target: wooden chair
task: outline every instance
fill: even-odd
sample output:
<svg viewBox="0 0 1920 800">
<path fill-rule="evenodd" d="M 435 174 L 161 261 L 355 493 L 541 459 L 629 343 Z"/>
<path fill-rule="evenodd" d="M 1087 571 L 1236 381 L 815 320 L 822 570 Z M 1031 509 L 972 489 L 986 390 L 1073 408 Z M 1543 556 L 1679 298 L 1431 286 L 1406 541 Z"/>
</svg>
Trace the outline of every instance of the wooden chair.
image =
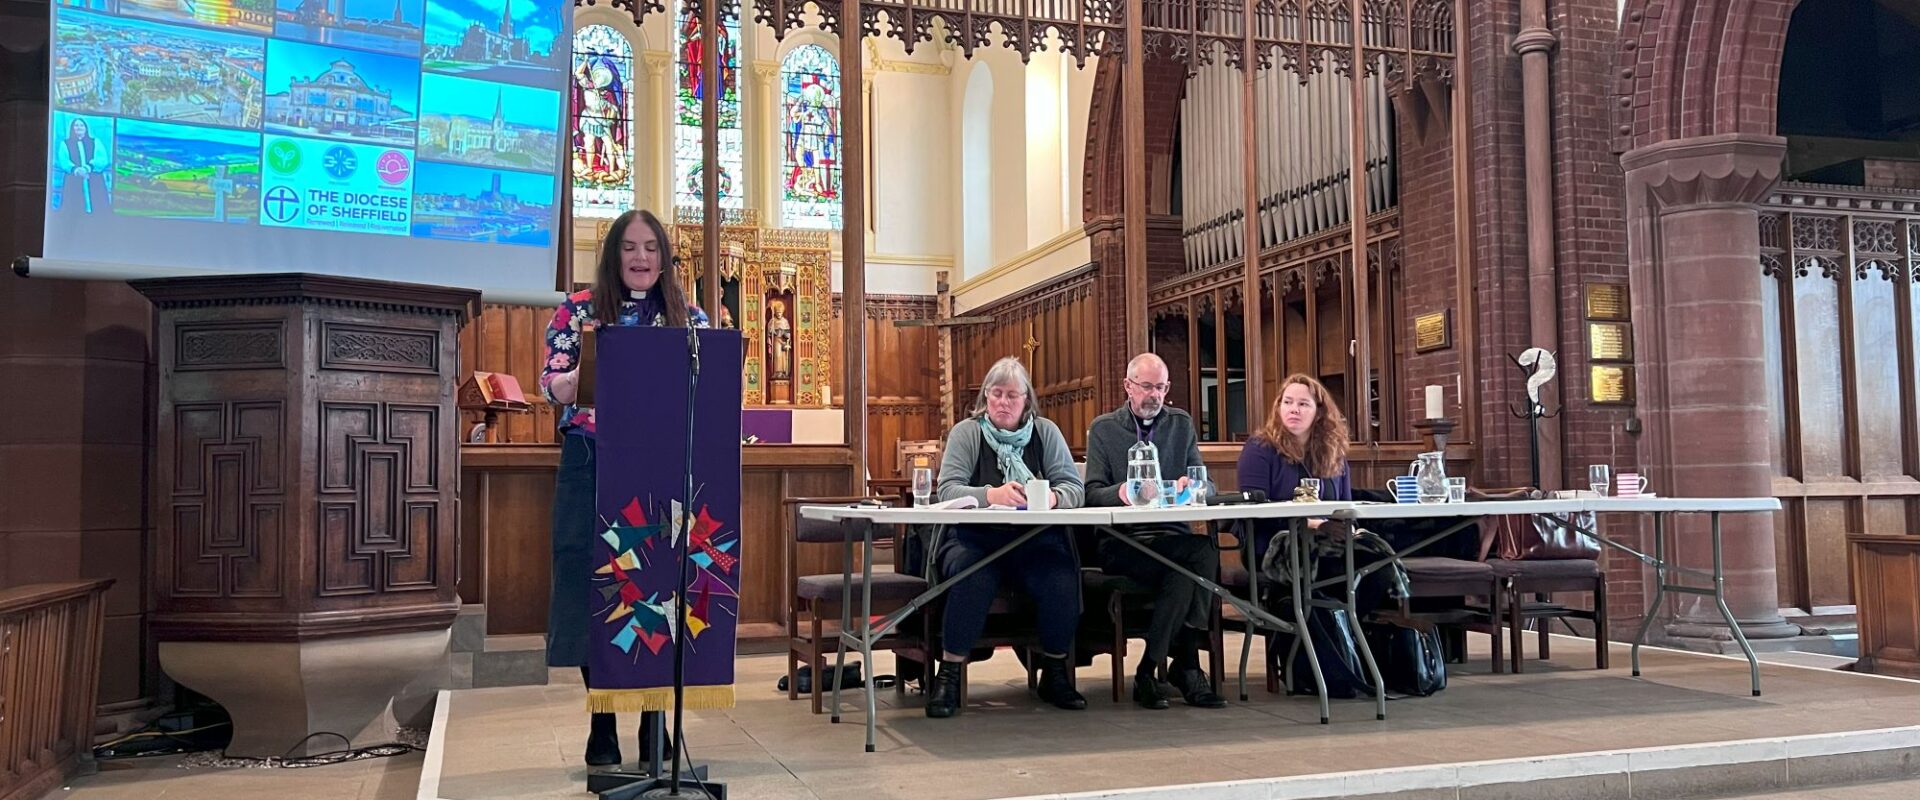
<svg viewBox="0 0 1920 800">
<path fill-rule="evenodd" d="M 864 586 L 858 563 L 853 564 L 852 596 L 846 595 L 841 571 L 800 576 L 797 571 L 800 543 L 842 548 L 844 533 L 840 524 L 803 518 L 799 509 L 809 505 L 852 505 L 864 503 L 891 505 L 891 499 L 873 496 L 852 497 L 793 497 L 782 500 L 789 523 L 782 560 L 782 575 L 787 594 L 788 682 L 789 699 L 798 699 L 798 665 L 803 662 L 812 666 L 811 697 L 812 713 L 822 713 L 822 693 L 828 652 L 836 650 L 842 604 L 853 603 L 857 609 Z M 873 612 L 882 613 L 896 609 L 926 589 L 926 581 L 916 576 L 876 569 L 873 574 Z M 875 650 L 896 648 L 904 637 L 890 635 L 877 644 Z M 876 541 L 876 548 L 894 549 L 898 553 L 896 539 Z M 871 691 L 873 664 L 863 665 Z"/>
<path fill-rule="evenodd" d="M 1524 672 L 1523 632 L 1528 622 L 1539 620 L 1538 641 L 1539 659 L 1550 659 L 1549 630 L 1551 619 L 1579 618 L 1591 621 L 1595 629 L 1595 669 L 1609 669 L 1609 651 L 1606 576 L 1596 559 L 1514 560 L 1491 559 L 1487 563 L 1503 584 L 1510 631 L 1512 667 L 1516 674 Z M 1593 611 L 1552 603 L 1551 596 L 1559 592 L 1592 592 Z M 1495 660 L 1499 659 L 1498 640 L 1496 636 Z M 1501 613 L 1497 604 L 1493 612 L 1496 617 Z M 1530 594 L 1534 596 L 1534 602 L 1523 599 Z"/>
</svg>

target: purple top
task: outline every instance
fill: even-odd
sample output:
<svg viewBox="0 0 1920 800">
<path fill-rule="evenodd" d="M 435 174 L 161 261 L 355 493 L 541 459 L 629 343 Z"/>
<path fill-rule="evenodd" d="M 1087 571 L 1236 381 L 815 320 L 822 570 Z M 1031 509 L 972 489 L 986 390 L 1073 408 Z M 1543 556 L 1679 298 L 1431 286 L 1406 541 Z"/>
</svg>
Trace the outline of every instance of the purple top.
<svg viewBox="0 0 1920 800">
<path fill-rule="evenodd" d="M 1244 445 L 1236 467 L 1240 491 L 1264 491 L 1269 501 L 1283 501 L 1291 499 L 1302 478 L 1312 477 L 1304 465 L 1287 458 L 1265 440 L 1256 438 Z M 1338 475 L 1321 477 L 1322 482 L 1320 496 L 1322 501 L 1350 501 L 1352 497 L 1350 481 L 1350 465 L 1343 460 Z M 1267 543 L 1283 524 L 1277 520 L 1262 520 L 1255 523 L 1255 557 L 1264 554 Z"/>
</svg>

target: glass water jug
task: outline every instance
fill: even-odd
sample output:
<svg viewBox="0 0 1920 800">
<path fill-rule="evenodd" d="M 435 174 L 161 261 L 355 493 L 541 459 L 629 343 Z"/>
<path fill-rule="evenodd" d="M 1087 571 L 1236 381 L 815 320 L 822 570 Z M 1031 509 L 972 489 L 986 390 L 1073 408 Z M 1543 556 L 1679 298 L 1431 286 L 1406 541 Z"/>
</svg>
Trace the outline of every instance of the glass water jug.
<svg viewBox="0 0 1920 800">
<path fill-rule="evenodd" d="M 1160 498 L 1161 478 L 1157 447 L 1152 441 L 1141 440 L 1129 448 L 1127 456 L 1127 479 L 1130 492 L 1136 505 L 1146 506 L 1164 504 Z"/>
<path fill-rule="evenodd" d="M 1443 451 L 1420 453 L 1412 464 L 1410 473 L 1415 477 L 1418 503 L 1442 503 L 1446 501 L 1447 489 L 1447 479 Z"/>
</svg>

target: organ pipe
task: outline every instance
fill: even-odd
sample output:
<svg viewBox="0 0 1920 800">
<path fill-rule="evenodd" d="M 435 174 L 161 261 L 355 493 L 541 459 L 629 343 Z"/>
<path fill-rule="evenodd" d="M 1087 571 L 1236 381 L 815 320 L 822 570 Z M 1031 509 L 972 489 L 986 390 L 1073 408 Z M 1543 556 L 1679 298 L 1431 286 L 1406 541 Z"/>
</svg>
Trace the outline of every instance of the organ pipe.
<svg viewBox="0 0 1920 800">
<path fill-rule="evenodd" d="M 1362 108 L 1353 108 L 1351 77 L 1335 73 L 1332 59 L 1322 56 L 1318 72 L 1302 64 L 1309 77 L 1303 82 L 1295 71 L 1275 67 L 1261 72 L 1255 82 L 1258 206 L 1246 219 L 1243 150 L 1238 139 L 1243 96 L 1238 69 L 1217 61 L 1191 75 L 1182 108 L 1181 170 L 1186 266 L 1191 271 L 1242 259 L 1247 239 L 1243 225 L 1257 225 L 1263 249 L 1351 225 L 1353 132 L 1356 125 L 1364 126 L 1366 215 L 1388 210 L 1397 203 L 1393 118 L 1380 63 L 1364 80 Z"/>
</svg>

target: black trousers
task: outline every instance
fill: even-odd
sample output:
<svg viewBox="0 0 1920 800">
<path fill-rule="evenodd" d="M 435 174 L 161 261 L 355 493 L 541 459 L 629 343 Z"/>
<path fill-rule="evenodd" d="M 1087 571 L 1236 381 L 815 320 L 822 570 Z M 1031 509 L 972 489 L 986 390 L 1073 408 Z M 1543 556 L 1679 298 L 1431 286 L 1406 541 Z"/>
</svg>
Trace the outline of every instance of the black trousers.
<svg viewBox="0 0 1920 800">
<path fill-rule="evenodd" d="M 1081 602 L 1078 567 L 1064 530 L 1047 530 L 951 587 L 946 594 L 941 647 L 947 653 L 966 655 L 980 638 L 995 597 L 1004 581 L 1019 583 L 1036 606 L 1038 634 L 1042 650 L 1055 655 L 1068 653 L 1079 621 Z M 979 562 L 1023 533 L 1025 529 L 1008 526 L 955 526 L 941 544 L 938 561 L 942 578 L 952 576 Z"/>
<path fill-rule="evenodd" d="M 1099 546 L 1102 569 L 1110 574 L 1123 576 L 1157 590 L 1147 636 L 1143 664 L 1157 666 L 1164 662 L 1182 626 L 1204 631 L 1209 627 L 1215 599 L 1190 578 L 1177 572 L 1135 548 L 1104 537 Z M 1218 575 L 1219 555 L 1210 538 L 1185 532 L 1161 532 L 1135 537 L 1156 553 L 1200 576 L 1215 579 Z"/>
</svg>

